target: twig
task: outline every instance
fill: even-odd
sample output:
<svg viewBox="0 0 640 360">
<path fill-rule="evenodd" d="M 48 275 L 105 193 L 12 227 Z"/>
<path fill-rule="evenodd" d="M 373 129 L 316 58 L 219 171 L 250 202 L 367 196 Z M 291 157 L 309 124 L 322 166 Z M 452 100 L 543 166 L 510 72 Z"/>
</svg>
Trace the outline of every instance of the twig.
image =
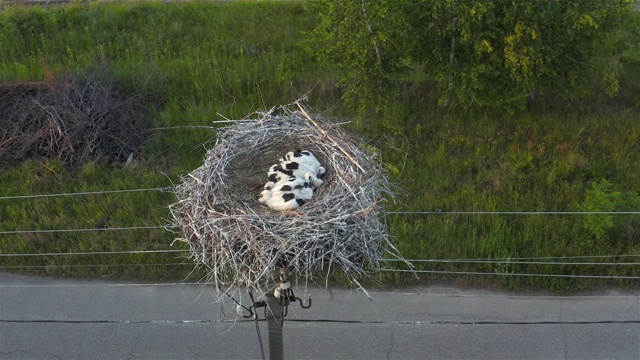
<svg viewBox="0 0 640 360">
<path fill-rule="evenodd" d="M 328 132 L 322 129 L 309 115 L 301 104 L 297 100 L 295 103 L 299 108 L 303 115 L 321 132 L 339 148 L 343 153 L 345 155 L 363 172 L 366 172 L 364 168 L 356 161 L 352 158 L 350 154 L 342 148 Z"/>
</svg>

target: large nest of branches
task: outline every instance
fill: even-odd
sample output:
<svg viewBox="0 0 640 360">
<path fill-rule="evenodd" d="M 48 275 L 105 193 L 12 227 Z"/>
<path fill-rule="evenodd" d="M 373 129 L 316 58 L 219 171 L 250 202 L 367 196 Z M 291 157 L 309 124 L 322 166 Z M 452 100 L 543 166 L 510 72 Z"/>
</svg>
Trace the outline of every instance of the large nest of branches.
<svg viewBox="0 0 640 360">
<path fill-rule="evenodd" d="M 359 288 L 358 278 L 380 268 L 382 256 L 400 258 L 389 237 L 383 217 L 383 204 L 392 198 L 387 176 L 379 155 L 374 149 L 342 129 L 340 125 L 321 115 L 310 115 L 298 104 L 300 110 L 278 117 L 258 112 L 259 118 L 229 121 L 231 124 L 218 130 L 215 146 L 209 150 L 202 166 L 189 173 L 175 189 L 178 201 L 170 206 L 173 219 L 172 227 L 180 229 L 181 237 L 190 247 L 193 260 L 207 269 L 210 281 L 230 286 L 261 289 L 269 283 L 276 270 L 284 271 L 293 278 L 315 281 L 317 276 L 339 270 Z M 267 169 L 287 152 L 297 149 L 311 150 L 327 170 L 324 179 L 325 183 L 315 191 L 312 199 L 293 212 L 280 212 L 271 209 L 258 202 L 257 198 L 267 180 Z"/>
<path fill-rule="evenodd" d="M 41 83 L 24 83 L 0 84 L 0 166 L 8 165 L 35 159 L 54 159 L 72 166 L 96 161 L 117 162 L 125 162 L 131 154 L 136 152 L 145 137 L 139 114 L 136 110 L 136 99 L 124 95 L 113 81 L 96 72 L 80 76 L 71 74 L 59 79 L 54 79 Z"/>
</svg>

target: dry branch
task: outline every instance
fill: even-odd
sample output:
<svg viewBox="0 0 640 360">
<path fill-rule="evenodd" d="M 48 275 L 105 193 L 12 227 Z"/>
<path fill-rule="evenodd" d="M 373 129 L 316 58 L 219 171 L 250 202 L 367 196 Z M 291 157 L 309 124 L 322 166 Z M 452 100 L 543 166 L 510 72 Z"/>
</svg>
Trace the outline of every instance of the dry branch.
<svg viewBox="0 0 640 360">
<path fill-rule="evenodd" d="M 69 74 L 55 82 L 37 83 L 31 82 L 11 84 L 0 84 L 0 166 L 15 164 L 29 160 L 54 159 L 69 165 L 78 165 L 95 161 L 124 162 L 132 152 L 136 152 L 145 137 L 145 132 L 136 109 L 136 99 L 129 98 L 122 94 L 114 83 L 105 76 L 89 73 L 82 76 Z"/>
</svg>

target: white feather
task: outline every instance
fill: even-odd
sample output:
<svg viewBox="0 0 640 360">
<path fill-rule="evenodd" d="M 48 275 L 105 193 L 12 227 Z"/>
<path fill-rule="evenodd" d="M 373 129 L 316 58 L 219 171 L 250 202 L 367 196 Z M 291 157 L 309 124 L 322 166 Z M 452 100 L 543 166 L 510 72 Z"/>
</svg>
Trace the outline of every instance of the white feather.
<svg viewBox="0 0 640 360">
<path fill-rule="evenodd" d="M 291 151 L 285 155 L 285 159 L 289 161 L 295 161 L 306 165 L 310 167 L 315 174 L 322 165 L 317 159 L 313 153 L 307 150 L 303 150 L 301 151 L 295 151 L 297 152 Z"/>
<path fill-rule="evenodd" d="M 282 211 L 292 210 L 296 209 L 304 203 L 304 200 L 298 198 L 294 195 L 291 199 L 285 201 L 285 195 L 289 194 L 289 197 L 293 192 L 276 191 L 268 190 L 263 190 L 260 194 L 259 201 L 267 206 L 272 209 Z"/>
</svg>

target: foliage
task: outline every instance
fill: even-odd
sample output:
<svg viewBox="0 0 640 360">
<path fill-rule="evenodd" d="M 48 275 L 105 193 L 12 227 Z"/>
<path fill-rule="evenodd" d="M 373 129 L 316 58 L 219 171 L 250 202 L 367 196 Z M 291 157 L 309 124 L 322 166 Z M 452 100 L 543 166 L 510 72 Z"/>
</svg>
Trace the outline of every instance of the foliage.
<svg viewBox="0 0 640 360">
<path fill-rule="evenodd" d="M 210 126 L 213 119 L 242 117 L 256 110 L 290 102 L 309 90 L 313 110 L 343 117 L 358 111 L 341 101 L 341 92 L 332 86 L 339 74 L 328 70 L 301 49 L 302 31 L 312 31 L 317 25 L 309 2 L 203 2 L 157 3 L 142 2 L 122 4 L 88 3 L 48 8 L 8 6 L 0 13 L 0 79 L 4 82 L 47 80 L 40 59 L 56 74 L 85 69 L 88 64 L 110 63 L 110 72 L 128 95 L 158 82 L 156 99 L 166 99 L 146 120 L 154 128 L 129 167 L 91 163 L 72 171 L 53 161 L 31 162 L 0 171 L 0 196 L 164 187 L 178 182 L 181 176 L 200 166 L 216 130 Z M 507 115 L 500 112 L 444 111 L 435 107 L 438 95 L 444 104 L 448 82 L 446 64 L 450 40 L 431 47 L 444 54 L 445 68 L 416 67 L 403 74 L 402 69 L 413 56 L 402 41 L 381 46 L 385 56 L 395 52 L 403 55 L 383 63 L 383 70 L 402 78 L 380 78 L 399 91 L 377 103 L 378 109 L 350 125 L 370 140 L 393 170 L 392 182 L 405 192 L 389 210 L 420 211 L 441 209 L 445 211 L 577 211 L 594 183 L 606 178 L 623 197 L 616 210 L 637 210 L 640 206 L 632 201 L 640 178 L 640 126 L 637 107 L 624 107 L 602 100 L 597 107 L 568 108 L 565 102 L 554 102 L 530 112 Z M 530 286 L 561 291 L 591 288 L 600 284 L 618 286 L 637 285 L 637 280 L 598 280 L 514 275 L 524 273 L 558 275 L 640 276 L 638 266 L 522 264 L 504 261 L 526 257 L 623 255 L 618 262 L 636 262 L 640 249 L 640 220 L 637 216 L 614 215 L 613 224 L 599 240 L 583 226 L 584 218 L 578 215 L 466 215 L 441 213 L 428 215 L 388 214 L 385 219 L 403 257 L 417 259 L 490 259 L 498 263 L 424 262 L 417 265 L 423 270 L 502 274 L 485 276 L 429 273 L 421 281 L 450 280 L 464 286 L 500 285 L 512 288 Z M 172 194 L 155 191 L 44 198 L 0 200 L 0 231 L 161 226 L 169 216 L 167 206 L 176 199 Z M 162 280 L 186 278 L 194 264 L 174 253 L 81 256 L 1 257 L 0 266 L 39 266 L 34 268 L 1 268 L 58 275 L 121 277 Z M 0 234 L 0 253 L 29 253 L 182 249 L 179 245 L 169 246 L 175 235 L 160 228 L 123 231 Z M 608 40 L 600 37 L 601 45 L 625 50 L 620 58 L 620 92 L 630 104 L 639 104 L 640 65 L 637 50 L 624 45 L 636 41 L 639 33 L 618 31 Z M 412 274 L 382 273 L 379 282 L 390 285 L 417 285 Z M 451 2 L 388 2 L 392 6 L 448 6 Z M 435 79 L 424 75 L 431 72 L 442 73 L 440 94 L 433 94 Z M 499 81 L 483 90 L 499 95 L 503 85 Z M 471 36 L 477 44 L 481 34 L 474 26 Z M 398 32 L 409 27 L 392 18 Z M 451 96 L 451 104 L 469 104 Z M 401 264 L 389 263 L 390 267 L 405 269 Z"/>
<path fill-rule="evenodd" d="M 308 37 L 306 41 L 307 50 L 318 58 L 321 63 L 334 65 L 341 74 L 340 85 L 352 89 L 347 95 L 349 104 L 372 105 L 376 111 L 381 108 L 379 90 L 390 90 L 390 76 L 408 67 L 404 56 L 406 39 L 404 37 L 408 30 L 405 21 L 393 9 L 393 5 L 397 1 L 389 0 L 372 1 L 366 0 L 343 1 L 321 0 L 314 3 L 316 11 L 321 13 L 316 29 L 307 33 Z M 360 113 L 366 112 L 364 108 L 360 108 Z"/>
<path fill-rule="evenodd" d="M 615 217 L 611 214 L 606 214 L 606 212 L 623 211 L 637 211 L 640 206 L 640 196 L 635 192 L 630 191 L 624 192 L 613 190 L 613 183 L 603 178 L 600 182 L 591 182 L 591 188 L 586 191 L 585 199 L 578 207 L 581 211 L 592 212 L 605 212 L 600 214 L 586 215 L 584 219 L 583 227 L 589 231 L 596 239 L 600 240 L 604 238 L 607 231 L 615 226 L 620 226 L 623 222 L 619 216 Z"/>
<path fill-rule="evenodd" d="M 585 98 L 603 92 L 612 97 L 619 91 L 619 57 L 622 52 L 637 45 L 618 40 L 623 37 L 622 22 L 629 18 L 633 2 L 628 0 L 602 1 L 583 0 L 579 1 L 548 0 L 542 1 L 514 1 L 458 0 L 436 1 L 426 0 L 401 2 L 380 0 L 354 0 L 342 2 L 320 1 L 320 24 L 314 31 L 312 51 L 322 62 L 343 69 L 343 82 L 353 93 L 362 94 L 364 101 L 371 99 L 371 93 L 381 90 L 380 84 L 395 78 L 409 63 L 423 70 L 427 79 L 436 80 L 441 105 L 466 108 L 473 106 L 499 108 L 511 111 L 524 108 L 528 102 L 539 95 L 554 95 L 566 100 Z"/>
</svg>

